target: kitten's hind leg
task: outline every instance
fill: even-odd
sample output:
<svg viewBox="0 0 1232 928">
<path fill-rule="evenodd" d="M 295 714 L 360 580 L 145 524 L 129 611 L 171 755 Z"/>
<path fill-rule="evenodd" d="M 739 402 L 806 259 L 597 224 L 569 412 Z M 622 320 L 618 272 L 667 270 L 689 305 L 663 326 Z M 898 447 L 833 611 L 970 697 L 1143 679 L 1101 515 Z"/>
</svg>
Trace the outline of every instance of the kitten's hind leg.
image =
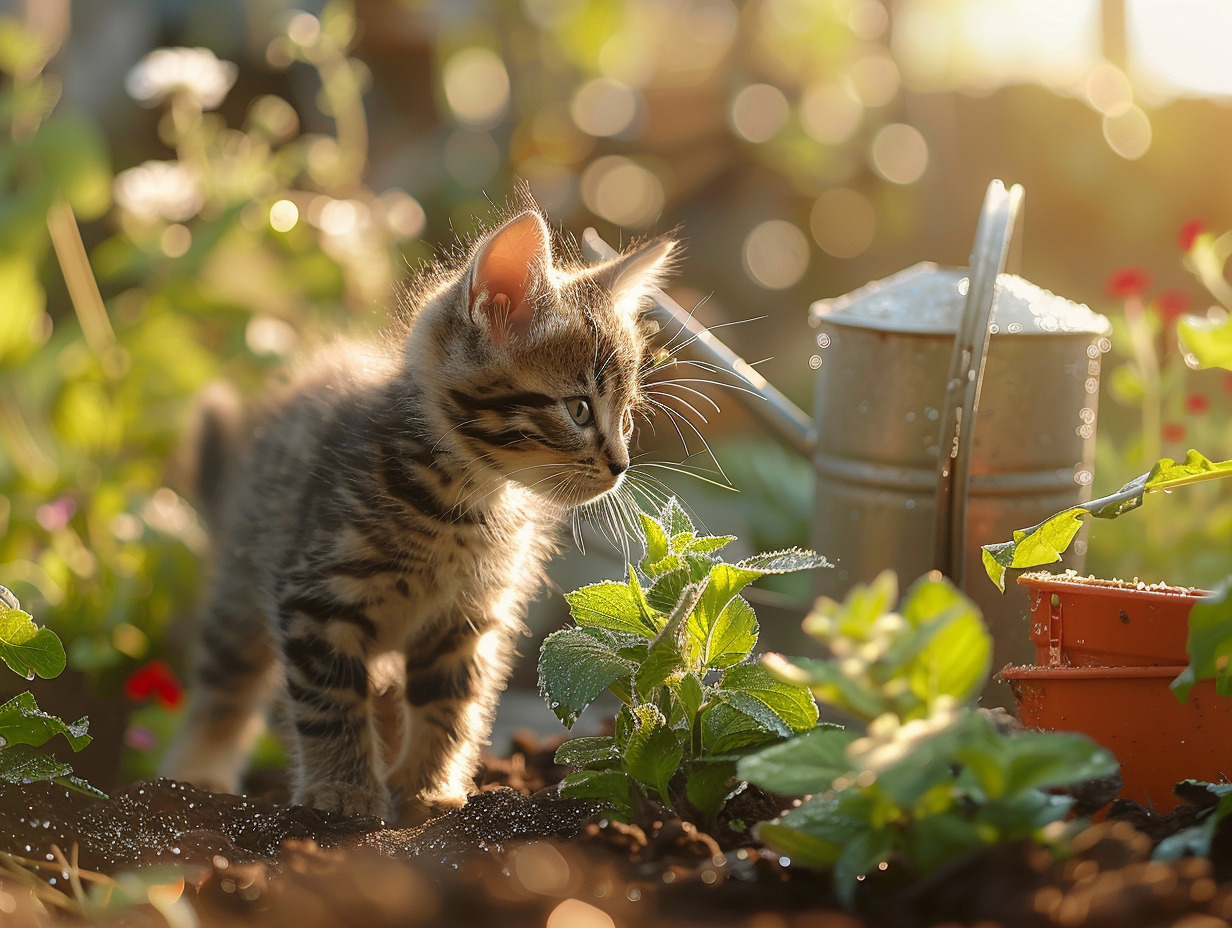
<svg viewBox="0 0 1232 928">
<path fill-rule="evenodd" d="M 206 612 L 184 722 L 159 770 L 163 775 L 217 792 L 237 793 L 251 749 L 265 728 L 266 712 L 280 681 L 272 642 L 260 612 L 238 583 L 217 588 Z"/>
</svg>

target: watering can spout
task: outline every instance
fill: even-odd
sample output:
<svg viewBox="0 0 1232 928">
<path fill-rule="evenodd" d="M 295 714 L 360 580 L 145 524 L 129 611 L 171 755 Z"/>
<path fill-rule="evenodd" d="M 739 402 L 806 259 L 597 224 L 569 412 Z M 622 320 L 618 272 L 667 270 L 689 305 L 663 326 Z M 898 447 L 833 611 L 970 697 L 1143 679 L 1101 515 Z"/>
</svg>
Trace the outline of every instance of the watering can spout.
<svg viewBox="0 0 1232 928">
<path fill-rule="evenodd" d="M 756 419 L 769 425 L 777 438 L 807 458 L 812 459 L 817 439 L 817 433 L 812 420 L 747 362 L 732 351 L 696 320 L 692 315 L 662 291 L 652 291 L 653 304 L 645 315 L 657 322 L 663 332 L 687 334 L 690 357 L 735 374 L 744 382 L 734 394 Z M 583 234 L 583 252 L 590 260 L 607 260 L 616 256 L 616 252 L 599 236 L 595 229 L 589 227 Z"/>
</svg>

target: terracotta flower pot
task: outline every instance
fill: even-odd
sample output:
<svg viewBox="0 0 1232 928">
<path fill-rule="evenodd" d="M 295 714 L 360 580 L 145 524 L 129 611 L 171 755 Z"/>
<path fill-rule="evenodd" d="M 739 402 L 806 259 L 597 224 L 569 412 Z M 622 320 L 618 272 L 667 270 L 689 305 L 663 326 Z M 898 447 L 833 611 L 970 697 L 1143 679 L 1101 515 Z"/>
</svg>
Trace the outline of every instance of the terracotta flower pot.
<svg viewBox="0 0 1232 928">
<path fill-rule="evenodd" d="M 1155 584 L 1102 580 L 1074 575 L 1036 572 L 1021 574 L 1017 582 L 1028 589 L 1031 620 L 1030 636 L 1036 648 L 1035 661 L 1036 666 L 1121 666 L 1188 665 L 1186 646 L 1189 612 L 1206 591 Z"/>
<path fill-rule="evenodd" d="M 1024 574 L 1017 581 L 1028 589 L 1037 665 L 1005 668 L 1001 675 L 1012 687 L 1020 720 L 1030 728 L 1082 732 L 1112 752 L 1121 763 L 1122 796 L 1166 812 L 1178 803 L 1171 791 L 1177 781 L 1188 778 L 1218 781 L 1232 775 L 1232 700 L 1217 697 L 1212 680 L 1198 683 L 1181 704 L 1169 684 L 1188 664 L 1185 648 L 1190 608 L 1204 594 L 1200 590 L 1037 573 Z"/>
</svg>

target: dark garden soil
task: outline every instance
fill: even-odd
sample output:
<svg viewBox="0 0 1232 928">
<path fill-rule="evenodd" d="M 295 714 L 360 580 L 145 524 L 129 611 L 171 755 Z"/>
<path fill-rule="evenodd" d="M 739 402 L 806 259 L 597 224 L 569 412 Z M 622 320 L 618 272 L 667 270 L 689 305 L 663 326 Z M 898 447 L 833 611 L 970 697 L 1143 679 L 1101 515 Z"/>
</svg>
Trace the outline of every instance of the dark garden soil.
<svg viewBox="0 0 1232 928">
<path fill-rule="evenodd" d="M 660 809 L 648 809 L 634 825 L 606 821 L 585 801 L 559 799 L 549 787 L 564 772 L 551 763 L 551 751 L 521 737 L 509 759 L 489 759 L 484 788 L 466 807 L 408 831 L 259 799 L 215 795 L 166 781 L 136 783 L 105 801 L 47 784 L 0 788 L 0 925 L 16 928 L 74 923 L 181 928 L 224 926 L 375 928 L 422 925 L 575 928 L 712 925 L 754 928 L 969 925 L 1215 928 L 1232 919 L 1232 873 L 1216 873 L 1207 859 L 1190 858 L 1168 863 L 1149 860 L 1153 843 L 1200 816 L 1199 806 L 1185 804 L 1165 819 L 1132 804 L 1113 804 L 1104 821 L 1080 831 L 1073 840 L 1074 855 L 1059 862 L 1039 846 L 1020 844 L 990 849 L 917 880 L 890 869 L 861 885 L 856 916 L 841 912 L 826 875 L 794 866 L 761 847 L 740 823 L 772 816 L 785 801 L 749 791 L 733 800 L 725 822 L 708 834 Z M 105 911 L 67 900 L 110 892 L 112 903 Z M 1232 859 L 1225 846 L 1214 859 Z"/>
</svg>

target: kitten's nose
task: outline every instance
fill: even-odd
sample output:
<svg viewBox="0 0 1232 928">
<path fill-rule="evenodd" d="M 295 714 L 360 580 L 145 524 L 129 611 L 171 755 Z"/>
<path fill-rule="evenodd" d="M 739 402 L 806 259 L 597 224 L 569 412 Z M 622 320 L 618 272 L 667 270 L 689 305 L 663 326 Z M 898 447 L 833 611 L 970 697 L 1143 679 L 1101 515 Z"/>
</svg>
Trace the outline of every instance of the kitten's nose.
<svg viewBox="0 0 1232 928">
<path fill-rule="evenodd" d="M 614 460 L 609 462 L 609 470 L 614 477 L 618 477 L 628 469 L 629 465 L 628 461 L 616 461 Z"/>
</svg>

